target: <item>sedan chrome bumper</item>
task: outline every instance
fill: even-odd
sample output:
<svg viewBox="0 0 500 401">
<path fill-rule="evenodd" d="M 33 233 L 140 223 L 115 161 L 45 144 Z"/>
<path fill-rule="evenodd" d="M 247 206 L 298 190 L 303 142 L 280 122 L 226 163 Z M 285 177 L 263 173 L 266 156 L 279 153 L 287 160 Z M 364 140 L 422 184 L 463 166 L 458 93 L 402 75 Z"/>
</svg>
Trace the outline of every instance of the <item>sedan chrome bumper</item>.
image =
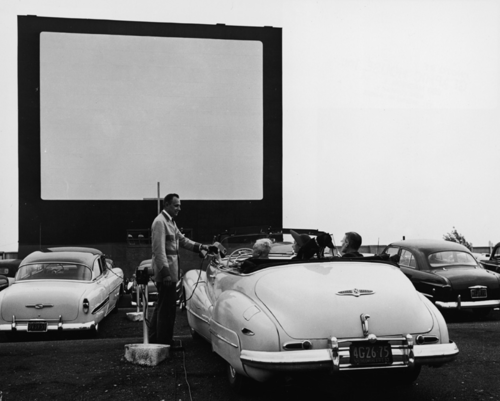
<svg viewBox="0 0 500 401">
<path fill-rule="evenodd" d="M 458 300 L 457 302 L 449 302 L 435 301 L 435 305 L 443 309 L 458 309 L 465 308 L 463 309 L 484 308 L 494 308 L 500 306 L 500 300 L 494 300 L 472 301 L 468 301 L 462 302 Z"/>
<path fill-rule="evenodd" d="M 82 323 L 64 323 L 62 319 L 42 320 L 41 319 L 37 320 L 33 319 L 34 320 L 15 320 L 11 323 L 7 324 L 0 324 L 0 331 L 17 332 L 28 332 L 28 323 L 33 322 L 45 322 L 47 323 L 45 331 L 62 331 L 85 330 L 91 330 L 97 328 L 97 323 L 93 321 Z M 36 333 L 45 332 L 43 331 L 31 331 Z"/>
<path fill-rule="evenodd" d="M 393 364 L 382 366 L 364 366 L 362 367 L 354 366 L 350 363 L 349 350 L 343 349 L 327 349 L 273 352 L 267 352 L 243 350 L 239 356 L 243 364 L 255 368 L 273 371 L 300 371 L 330 369 L 339 371 L 378 369 L 410 368 L 416 365 L 422 365 L 439 366 L 445 363 L 453 361 L 459 353 L 458 347 L 453 341 L 448 344 L 440 344 L 414 345 L 409 353 L 407 349 L 397 348 L 392 350 L 394 358 Z"/>
</svg>

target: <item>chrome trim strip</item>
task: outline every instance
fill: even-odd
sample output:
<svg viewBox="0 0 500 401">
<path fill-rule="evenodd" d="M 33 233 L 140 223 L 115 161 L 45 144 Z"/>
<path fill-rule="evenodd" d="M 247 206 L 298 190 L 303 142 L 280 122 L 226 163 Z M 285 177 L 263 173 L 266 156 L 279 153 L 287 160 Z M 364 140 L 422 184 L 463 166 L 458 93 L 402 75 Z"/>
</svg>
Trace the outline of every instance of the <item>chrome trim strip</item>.
<svg viewBox="0 0 500 401">
<path fill-rule="evenodd" d="M 208 324 L 209 323 L 209 319 L 206 317 L 200 315 L 193 311 L 193 309 L 188 306 L 186 306 L 187 311 L 193 315 L 195 317 L 204 322 Z"/>
<path fill-rule="evenodd" d="M 500 300 L 487 300 L 483 301 L 477 301 L 453 302 L 448 302 L 436 301 L 435 304 L 439 307 L 445 309 L 452 309 L 469 308 L 492 307 L 496 307 L 500 306 Z"/>
<path fill-rule="evenodd" d="M 46 307 L 52 307 L 55 305 L 51 304 L 27 304 L 29 305 L 24 305 L 29 308 L 42 309 Z"/>
<path fill-rule="evenodd" d="M 210 327 L 209 330 L 212 335 L 214 335 L 221 340 L 226 343 L 235 348 L 239 348 L 238 344 L 235 344 L 233 343 L 229 340 L 224 337 L 223 337 L 216 332 Z M 231 331 L 222 325 L 213 320 L 210 321 L 210 322 L 217 326 L 222 328 L 223 329 L 227 329 L 225 330 Z"/>
<path fill-rule="evenodd" d="M 217 333 L 210 329 L 210 333 L 215 336 L 222 341 L 235 348 L 239 348 L 237 347 L 239 346 L 231 342 L 225 338 L 221 336 Z"/>
<path fill-rule="evenodd" d="M 109 301 L 109 295 L 108 297 L 93 309 L 91 313 L 94 314 L 100 311 Z"/>
</svg>

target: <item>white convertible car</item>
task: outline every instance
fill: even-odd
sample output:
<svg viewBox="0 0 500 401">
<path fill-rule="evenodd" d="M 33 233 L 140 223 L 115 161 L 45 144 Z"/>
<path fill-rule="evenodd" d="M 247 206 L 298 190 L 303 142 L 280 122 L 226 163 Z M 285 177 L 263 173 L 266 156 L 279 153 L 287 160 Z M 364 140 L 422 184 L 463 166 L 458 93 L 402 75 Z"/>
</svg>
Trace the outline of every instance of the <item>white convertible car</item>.
<svg viewBox="0 0 500 401">
<path fill-rule="evenodd" d="M 398 381 L 413 382 L 424 365 L 437 367 L 454 360 L 459 351 L 455 343 L 450 341 L 446 323 L 441 314 L 427 298 L 418 292 L 397 265 L 376 257 L 351 259 L 333 258 L 305 260 L 299 261 L 284 257 L 283 244 L 276 243 L 270 259 L 255 259 L 250 273 L 243 273 L 240 264 L 252 249 L 237 249 L 227 258 L 213 257 L 205 270 L 191 270 L 186 273 L 182 282 L 189 325 L 194 337 L 202 337 L 211 343 L 213 350 L 227 362 L 229 383 L 238 390 L 249 378 L 264 382 L 281 373 L 328 372 L 335 374 L 350 371 L 383 370 L 398 377 Z"/>
<path fill-rule="evenodd" d="M 19 332 L 45 332 L 55 330 L 89 330 L 97 333 L 99 322 L 115 308 L 122 292 L 123 270 L 113 266 L 100 250 L 89 248 L 65 247 L 67 248 L 52 248 L 46 252 L 36 251 L 27 256 L 21 263 L 13 284 L 0 293 L 0 331 L 12 334 Z"/>
</svg>

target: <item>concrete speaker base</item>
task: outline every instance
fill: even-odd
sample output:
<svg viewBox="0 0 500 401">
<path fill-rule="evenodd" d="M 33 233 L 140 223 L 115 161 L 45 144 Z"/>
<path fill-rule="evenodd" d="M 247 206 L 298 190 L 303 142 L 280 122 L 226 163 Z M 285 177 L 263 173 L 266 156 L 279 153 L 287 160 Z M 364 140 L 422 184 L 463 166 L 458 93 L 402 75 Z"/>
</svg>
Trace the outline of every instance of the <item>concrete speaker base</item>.
<svg viewBox="0 0 500 401">
<path fill-rule="evenodd" d="M 150 366 L 155 366 L 162 362 L 169 356 L 170 352 L 170 345 L 156 344 L 125 344 L 125 358 L 126 360 L 135 364 Z"/>
<path fill-rule="evenodd" d="M 141 312 L 130 312 L 126 314 L 128 319 L 132 321 L 143 321 L 143 313 Z"/>
</svg>

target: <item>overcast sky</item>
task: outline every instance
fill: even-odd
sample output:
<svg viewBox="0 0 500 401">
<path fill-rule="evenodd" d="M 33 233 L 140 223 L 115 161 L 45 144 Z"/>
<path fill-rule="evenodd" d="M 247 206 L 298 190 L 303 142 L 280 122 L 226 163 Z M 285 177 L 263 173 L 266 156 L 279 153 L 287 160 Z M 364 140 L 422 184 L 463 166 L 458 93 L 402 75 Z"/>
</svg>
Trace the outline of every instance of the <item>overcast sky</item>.
<svg viewBox="0 0 500 401">
<path fill-rule="evenodd" d="M 228 0 L 136 1 L 113 0 L 101 1 L 1 0 L 0 5 L 0 136 L 1 140 L 0 175 L 0 250 L 17 251 L 18 234 L 17 105 L 17 15 L 119 20 L 279 27 L 283 29 L 283 140 L 284 162 L 283 191 L 284 227 L 315 228 L 331 232 L 338 243 L 345 231 L 359 231 L 365 244 L 385 244 L 402 238 L 440 238 L 454 227 L 477 247 L 500 241 L 500 219 L 496 209 L 499 192 L 496 184 L 500 170 L 499 55 L 500 0 L 433 1 L 406 0 L 396 1 L 367 0 L 353 1 L 311 0 L 283 1 Z"/>
</svg>

